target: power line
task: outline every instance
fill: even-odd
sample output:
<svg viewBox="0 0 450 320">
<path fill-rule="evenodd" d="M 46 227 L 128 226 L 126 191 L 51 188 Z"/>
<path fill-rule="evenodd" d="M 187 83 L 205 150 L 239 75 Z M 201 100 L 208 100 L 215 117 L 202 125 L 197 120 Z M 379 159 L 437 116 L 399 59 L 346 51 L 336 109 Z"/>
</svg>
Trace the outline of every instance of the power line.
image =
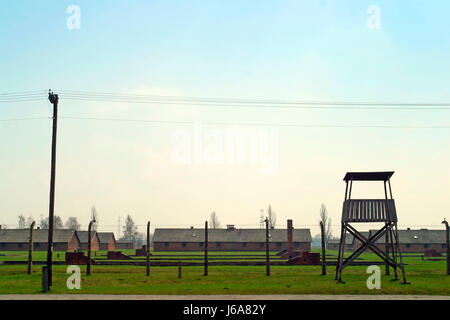
<svg viewBox="0 0 450 320">
<path fill-rule="evenodd" d="M 45 99 L 43 98 L 22 98 L 24 99 L 7 100 L 1 100 L 0 98 L 0 103 L 8 103 L 23 102 L 38 101 L 42 101 Z"/>
<path fill-rule="evenodd" d="M 4 93 L 0 93 L 0 97 L 3 96 L 8 96 L 23 95 L 34 94 L 38 93 L 42 94 L 46 94 L 48 92 L 45 90 L 32 90 L 34 91 L 30 91 L 14 92 Z"/>
<path fill-rule="evenodd" d="M 420 110 L 424 111 L 439 110 L 450 110 L 450 104 L 434 104 L 430 103 L 426 104 L 398 104 L 376 103 L 360 103 L 338 102 L 318 102 L 314 101 L 308 102 L 300 102 L 296 105 L 274 104 L 242 103 L 238 104 L 233 102 L 226 103 L 222 102 L 185 101 L 173 100 L 156 100 L 134 99 L 112 98 L 85 97 L 77 96 L 68 96 L 62 95 L 62 97 L 68 100 L 103 102 L 125 103 L 142 104 L 163 104 L 202 107 L 216 107 L 239 108 L 291 109 L 342 110 L 396 110 L 405 111 Z"/>
<path fill-rule="evenodd" d="M 30 117 L 28 118 L 16 118 L 4 119 L 0 119 L 0 122 L 10 122 L 21 121 L 38 120 L 47 119 L 51 119 L 51 117 Z"/>
<path fill-rule="evenodd" d="M 210 107 L 266 108 L 291 109 L 314 109 L 378 110 L 450 110 L 450 102 L 394 102 L 354 101 L 331 101 L 297 100 L 255 99 L 218 98 L 208 97 L 178 96 L 136 94 L 130 94 L 84 91 L 62 90 L 60 96 L 68 100 L 92 101 L 103 102 L 128 103 L 157 104 L 188 105 L 201 107 L 205 106 Z M 46 98 L 46 90 L 35 90 L 29 91 L 9 93 L 0 93 L 0 103 L 9 102 L 16 102 L 40 100 Z"/>
<path fill-rule="evenodd" d="M 44 91 L 27 91 L 29 92 L 24 92 L 4 93 L 0 93 L 0 103 L 20 102 L 29 101 L 33 101 L 42 100 L 46 98 Z"/>
<path fill-rule="evenodd" d="M 168 96 L 154 95 L 132 94 L 105 93 L 99 92 L 67 91 L 61 91 L 64 96 L 73 97 L 95 99 L 118 99 L 129 100 L 162 101 L 181 101 L 185 102 L 189 101 L 193 102 L 222 103 L 258 104 L 273 104 L 296 105 L 340 105 L 347 106 L 351 105 L 356 106 L 392 106 L 396 107 L 401 106 L 406 106 L 415 107 L 413 106 L 445 107 L 450 108 L 450 102 L 387 102 L 353 101 L 314 101 L 300 100 L 296 101 L 290 100 L 278 100 L 244 99 L 222 98 L 179 96 Z"/>
<path fill-rule="evenodd" d="M 428 126 L 406 125 L 331 125 L 309 124 L 294 124 L 286 123 L 282 124 L 272 123 L 246 123 L 236 122 L 232 123 L 220 122 L 205 122 L 193 121 L 159 120 L 133 119 L 117 118 L 82 117 L 72 116 L 60 116 L 61 119 L 81 120 L 102 121 L 106 121 L 139 123 L 158 124 L 167 124 L 190 125 L 200 124 L 205 125 L 230 126 L 247 126 L 280 127 L 288 127 L 311 128 L 375 128 L 398 129 L 450 129 L 450 125 L 446 126 Z"/>
</svg>

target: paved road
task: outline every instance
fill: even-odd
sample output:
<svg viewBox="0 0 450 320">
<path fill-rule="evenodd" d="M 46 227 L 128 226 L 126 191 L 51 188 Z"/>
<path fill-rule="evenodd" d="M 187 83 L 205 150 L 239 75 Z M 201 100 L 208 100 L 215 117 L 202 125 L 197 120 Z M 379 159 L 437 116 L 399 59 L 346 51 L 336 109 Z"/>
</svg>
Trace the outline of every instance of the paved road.
<svg viewBox="0 0 450 320">
<path fill-rule="evenodd" d="M 106 295 L 84 294 L 53 294 L 19 295 L 14 294 L 10 295 L 0 295 L 0 300 L 450 300 L 450 296 L 409 295 Z"/>
</svg>

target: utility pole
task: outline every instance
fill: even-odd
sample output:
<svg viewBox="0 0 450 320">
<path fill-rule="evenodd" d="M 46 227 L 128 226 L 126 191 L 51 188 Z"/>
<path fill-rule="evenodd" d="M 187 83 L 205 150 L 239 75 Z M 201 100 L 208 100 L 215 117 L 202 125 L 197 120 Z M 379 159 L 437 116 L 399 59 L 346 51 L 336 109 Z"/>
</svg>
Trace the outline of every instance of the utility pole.
<svg viewBox="0 0 450 320">
<path fill-rule="evenodd" d="M 52 263 L 53 241 L 54 215 L 55 189 L 55 183 L 56 161 L 56 151 L 57 127 L 58 99 L 59 101 L 58 95 L 49 90 L 49 100 L 53 105 L 53 126 L 52 139 L 51 162 L 51 168 L 50 191 L 49 216 L 48 242 L 47 259 L 47 264 L 48 279 L 47 281 L 48 289 L 49 291 L 52 284 Z"/>
</svg>

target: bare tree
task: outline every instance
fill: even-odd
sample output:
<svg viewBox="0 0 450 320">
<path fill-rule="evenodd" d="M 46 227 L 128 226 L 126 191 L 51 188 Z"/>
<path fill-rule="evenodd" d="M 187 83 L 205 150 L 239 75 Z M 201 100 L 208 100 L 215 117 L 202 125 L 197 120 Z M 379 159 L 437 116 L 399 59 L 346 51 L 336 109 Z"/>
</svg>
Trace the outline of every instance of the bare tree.
<svg viewBox="0 0 450 320">
<path fill-rule="evenodd" d="M 220 221 L 219 221 L 217 216 L 214 210 L 211 214 L 210 219 L 210 227 L 213 229 L 219 229 L 220 227 Z"/>
<path fill-rule="evenodd" d="M 323 223 L 325 231 L 325 240 L 326 244 L 328 244 L 328 240 L 330 240 L 332 236 L 331 219 L 328 214 L 327 208 L 326 208 L 325 204 L 321 204 L 320 213 L 320 221 Z"/>
<path fill-rule="evenodd" d="M 144 241 L 145 237 L 143 233 L 137 232 L 136 232 L 134 240 L 135 245 L 140 246 L 144 244 Z"/>
<path fill-rule="evenodd" d="M 69 217 L 65 224 L 65 226 L 67 229 L 76 230 L 74 231 L 80 230 L 80 226 L 82 226 L 78 222 L 76 217 Z"/>
<path fill-rule="evenodd" d="M 63 229 L 64 227 L 63 221 L 62 220 L 60 216 L 55 216 L 54 221 L 54 228 L 57 229 Z"/>
<path fill-rule="evenodd" d="M 135 223 L 130 215 L 127 215 L 126 219 L 125 220 L 125 225 L 123 228 L 123 239 L 128 240 L 135 240 L 138 234 L 137 229 L 138 229 Z"/>
<path fill-rule="evenodd" d="M 269 205 L 268 212 L 268 216 L 267 216 L 269 223 L 269 227 L 270 229 L 274 229 L 276 224 L 276 215 L 274 211 L 272 210 L 271 205 Z"/>
<path fill-rule="evenodd" d="M 26 225 L 26 221 L 24 216 L 23 215 L 19 215 L 18 218 L 18 228 L 21 229 L 25 229 Z"/>
<path fill-rule="evenodd" d="M 260 217 L 259 221 L 260 229 L 264 229 L 264 211 L 265 210 L 261 209 Z"/>
<path fill-rule="evenodd" d="M 49 220 L 48 218 L 44 218 L 42 215 L 40 216 L 39 227 L 42 229 L 48 229 L 49 227 Z"/>
<path fill-rule="evenodd" d="M 53 225 L 54 229 L 63 229 L 64 227 L 62 220 L 60 216 L 55 216 L 54 219 L 54 223 Z M 48 217 L 44 219 L 42 215 L 39 222 L 39 227 L 42 229 L 49 229 L 49 221 Z"/>
<path fill-rule="evenodd" d="M 26 228 L 29 228 L 34 220 L 32 216 L 30 215 L 26 220 Z"/>
<path fill-rule="evenodd" d="M 95 206 L 94 205 L 91 209 L 91 221 L 95 221 L 96 222 L 92 224 L 92 230 L 95 231 L 96 231 L 99 223 L 98 214 L 98 212 Z"/>
</svg>

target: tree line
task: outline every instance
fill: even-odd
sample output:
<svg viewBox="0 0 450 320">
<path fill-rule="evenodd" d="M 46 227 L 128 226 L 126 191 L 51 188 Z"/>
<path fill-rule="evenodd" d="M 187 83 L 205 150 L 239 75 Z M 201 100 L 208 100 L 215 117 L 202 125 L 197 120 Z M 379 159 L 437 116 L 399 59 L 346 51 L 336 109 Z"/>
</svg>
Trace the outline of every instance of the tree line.
<svg viewBox="0 0 450 320">
<path fill-rule="evenodd" d="M 210 216 L 209 220 L 208 227 L 212 229 L 219 229 L 221 228 L 221 224 L 215 211 L 213 211 Z M 269 205 L 266 218 L 268 219 L 270 229 L 274 229 L 276 224 L 276 215 L 274 211 L 271 206 L 272 205 Z M 259 223 L 260 221 L 260 227 L 264 219 L 264 215 L 262 211 L 261 213 Z"/>
<path fill-rule="evenodd" d="M 143 243 L 145 238 L 144 234 L 138 231 L 138 227 L 130 214 L 128 214 L 122 227 L 122 235 L 118 235 L 119 240 L 132 240 L 138 245 Z M 72 229 L 70 230 L 80 231 L 81 225 L 78 221 L 77 217 L 70 216 L 64 224 L 60 216 L 54 216 L 54 228 L 57 229 Z M 319 212 L 320 220 L 324 225 L 325 229 L 325 238 L 326 244 L 332 237 L 331 218 L 330 218 L 325 204 L 322 204 Z M 32 216 L 26 218 L 22 215 L 18 215 L 18 228 L 21 229 L 29 228 L 34 220 Z M 277 221 L 275 212 L 269 204 L 267 211 L 267 217 L 270 229 L 274 229 Z M 220 229 L 221 225 L 218 216 L 214 210 L 209 217 L 209 228 L 214 229 Z M 97 230 L 99 223 L 98 211 L 94 205 L 91 209 L 91 221 L 95 221 L 92 230 Z M 37 223 L 37 226 L 41 229 L 48 229 L 49 225 L 49 219 L 41 215 L 40 219 Z M 259 222 L 262 229 L 263 228 L 264 214 L 262 209 Z M 320 234 L 313 236 L 313 244 L 320 241 Z"/>
<path fill-rule="evenodd" d="M 144 234 L 138 231 L 138 227 L 134 221 L 131 215 L 126 216 L 125 223 L 122 227 L 122 235 L 117 235 L 119 240 L 131 240 L 138 245 L 142 244 L 145 238 Z M 34 221 L 36 222 L 36 226 L 42 229 L 49 229 L 49 218 L 41 215 L 39 221 L 35 221 L 32 216 L 29 216 L 27 219 L 24 215 L 20 214 L 18 217 L 18 229 L 25 229 L 29 228 Z M 78 221 L 77 217 L 72 216 L 67 219 L 64 224 L 61 217 L 55 214 L 54 221 L 53 229 L 70 229 L 76 231 L 81 231 L 81 225 Z M 95 221 L 92 226 L 92 230 L 95 231 L 97 230 L 99 223 L 99 218 L 98 211 L 94 205 L 91 209 L 90 221 Z"/>
</svg>

